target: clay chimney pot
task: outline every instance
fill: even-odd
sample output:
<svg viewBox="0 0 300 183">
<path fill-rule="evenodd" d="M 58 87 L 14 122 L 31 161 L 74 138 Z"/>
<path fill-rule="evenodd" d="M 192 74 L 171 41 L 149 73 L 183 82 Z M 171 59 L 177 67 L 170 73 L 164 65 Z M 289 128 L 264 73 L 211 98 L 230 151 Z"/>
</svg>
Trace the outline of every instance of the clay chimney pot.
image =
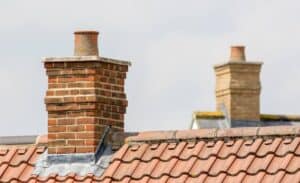
<svg viewBox="0 0 300 183">
<path fill-rule="evenodd" d="M 98 34 L 100 34 L 96 31 L 86 30 L 88 31 L 78 31 L 74 32 L 75 36 L 75 41 L 74 56 L 99 56 L 98 49 Z"/>
<path fill-rule="evenodd" d="M 230 61 L 235 61 L 244 62 L 246 60 L 245 53 L 245 47 L 243 46 L 231 46 L 231 50 Z"/>
</svg>

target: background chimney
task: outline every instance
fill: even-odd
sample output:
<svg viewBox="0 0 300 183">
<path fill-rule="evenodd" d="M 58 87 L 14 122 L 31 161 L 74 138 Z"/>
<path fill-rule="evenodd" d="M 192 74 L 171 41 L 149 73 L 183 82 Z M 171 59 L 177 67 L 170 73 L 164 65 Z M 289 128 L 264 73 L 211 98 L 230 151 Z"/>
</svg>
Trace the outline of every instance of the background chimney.
<svg viewBox="0 0 300 183">
<path fill-rule="evenodd" d="M 82 153 L 94 153 L 105 128 L 110 125 L 113 131 L 123 131 L 124 127 L 124 116 L 126 111 L 127 103 L 126 95 L 124 91 L 124 85 L 127 71 L 128 71 L 129 62 L 95 56 L 98 55 L 97 42 L 98 31 L 81 31 L 75 33 L 75 57 L 50 57 L 44 59 L 44 64 L 48 78 L 48 89 L 46 93 L 45 101 L 48 113 L 48 154 L 55 154 Z"/>
<path fill-rule="evenodd" d="M 75 33 L 74 31 L 75 37 L 75 43 L 74 52 L 74 56 L 97 56 L 99 55 L 98 50 L 98 32 L 96 31 L 76 31 Z"/>
<path fill-rule="evenodd" d="M 260 121 L 260 92 L 261 88 L 260 83 L 260 71 L 262 63 L 256 62 L 246 62 L 245 59 L 244 46 L 232 46 L 231 49 L 231 55 L 228 63 L 214 66 L 216 77 L 216 105 L 218 111 L 221 111 L 223 105 L 225 106 L 231 120 L 254 121 Z"/>
</svg>

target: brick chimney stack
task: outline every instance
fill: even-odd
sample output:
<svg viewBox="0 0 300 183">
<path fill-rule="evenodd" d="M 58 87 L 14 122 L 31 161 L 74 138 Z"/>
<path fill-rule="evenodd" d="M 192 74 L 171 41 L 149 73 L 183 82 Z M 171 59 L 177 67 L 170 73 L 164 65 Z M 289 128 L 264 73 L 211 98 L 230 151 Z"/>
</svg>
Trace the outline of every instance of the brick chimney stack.
<svg viewBox="0 0 300 183">
<path fill-rule="evenodd" d="M 130 63 L 125 61 L 101 57 L 98 56 L 98 49 L 97 40 L 98 32 L 94 31 L 77 31 L 75 34 L 75 47 L 74 56 L 68 57 L 49 57 L 44 59 L 44 64 L 48 78 L 48 88 L 46 94 L 45 101 L 48 114 L 48 154 L 55 154 L 84 153 L 94 153 L 96 149 L 100 139 L 103 134 L 105 127 L 109 126 L 116 131 L 124 131 L 124 116 L 126 111 L 127 103 L 126 95 L 124 89 L 126 75 Z"/>
<path fill-rule="evenodd" d="M 244 46 L 231 46 L 231 53 L 229 62 L 222 64 L 214 66 L 216 77 L 216 107 L 218 111 L 222 110 L 224 105 L 231 120 L 236 121 L 260 121 L 260 92 L 261 88 L 260 81 L 260 72 L 262 63 L 258 62 L 247 62 L 246 59 L 244 50 L 245 50 Z"/>
</svg>

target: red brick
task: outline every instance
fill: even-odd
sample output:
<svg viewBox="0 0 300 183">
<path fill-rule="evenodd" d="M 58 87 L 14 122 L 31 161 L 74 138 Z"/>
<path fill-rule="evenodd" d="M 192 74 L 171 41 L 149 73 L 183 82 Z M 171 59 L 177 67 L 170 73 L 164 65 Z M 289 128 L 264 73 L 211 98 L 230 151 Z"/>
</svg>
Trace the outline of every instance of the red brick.
<svg viewBox="0 0 300 183">
<path fill-rule="evenodd" d="M 48 132 L 65 132 L 66 130 L 66 126 L 48 126 Z"/>
<path fill-rule="evenodd" d="M 57 152 L 57 148 L 55 147 L 48 147 L 48 153 L 51 154 L 56 154 Z"/>
<path fill-rule="evenodd" d="M 58 119 L 57 121 L 57 125 L 74 125 L 76 121 L 75 119 Z"/>
<path fill-rule="evenodd" d="M 48 142 L 48 146 L 52 147 L 65 146 L 66 144 L 66 140 L 62 139 L 56 140 L 58 139 L 54 140 L 49 140 Z"/>
<path fill-rule="evenodd" d="M 57 133 L 53 132 L 55 133 L 48 133 L 48 139 L 56 139 L 56 137 Z"/>
<path fill-rule="evenodd" d="M 94 146 L 97 146 L 99 142 L 99 140 L 97 139 L 87 139 L 89 140 L 85 140 L 85 145 L 92 146 L 90 145 Z"/>
<path fill-rule="evenodd" d="M 93 139 L 101 137 L 100 136 L 100 135 L 94 132 L 86 132 L 82 133 L 78 132 L 80 133 L 76 133 L 76 139 Z"/>
<path fill-rule="evenodd" d="M 57 120 L 55 119 L 48 119 L 48 126 L 55 126 L 57 124 Z"/>
<path fill-rule="evenodd" d="M 49 77 L 48 79 L 48 83 L 57 83 L 58 81 L 57 77 Z"/>
<path fill-rule="evenodd" d="M 71 146 L 73 147 L 57 147 L 56 153 L 58 154 L 62 154 L 75 153 L 75 146 Z"/>
<path fill-rule="evenodd" d="M 98 132 L 102 129 L 99 125 L 91 124 L 86 124 L 84 125 L 85 127 L 85 131 L 93 132 L 94 131 Z"/>
<path fill-rule="evenodd" d="M 52 68 L 54 65 L 54 64 L 49 62 L 45 62 L 44 65 L 45 68 L 48 69 Z"/>
<path fill-rule="evenodd" d="M 55 92 L 51 90 L 47 90 L 46 92 L 46 96 L 54 96 Z"/>
<path fill-rule="evenodd" d="M 80 124 L 94 124 L 98 121 L 97 120 L 96 118 L 79 118 L 78 120 L 77 118 L 77 123 Z"/>
<path fill-rule="evenodd" d="M 70 94 L 69 93 L 69 91 L 67 90 L 57 90 L 55 93 L 56 96 L 62 96 Z"/>
<path fill-rule="evenodd" d="M 72 95 L 78 95 L 79 94 L 79 90 L 71 90 L 70 93 Z"/>
<path fill-rule="evenodd" d="M 64 97 L 64 102 L 67 103 L 75 103 L 76 101 L 76 97 Z"/>
<path fill-rule="evenodd" d="M 67 132 L 78 132 L 85 131 L 85 125 L 74 125 L 70 126 L 67 126 Z"/>
<path fill-rule="evenodd" d="M 85 140 L 67 140 L 67 144 L 69 145 L 73 145 L 77 146 L 80 145 L 80 146 L 85 144 Z"/>
<path fill-rule="evenodd" d="M 76 153 L 84 153 L 95 152 L 96 148 L 97 147 L 93 146 L 91 147 L 76 147 Z"/>
<path fill-rule="evenodd" d="M 62 133 L 57 133 L 57 139 L 75 139 L 75 133 L 69 132 L 66 132 Z"/>
</svg>

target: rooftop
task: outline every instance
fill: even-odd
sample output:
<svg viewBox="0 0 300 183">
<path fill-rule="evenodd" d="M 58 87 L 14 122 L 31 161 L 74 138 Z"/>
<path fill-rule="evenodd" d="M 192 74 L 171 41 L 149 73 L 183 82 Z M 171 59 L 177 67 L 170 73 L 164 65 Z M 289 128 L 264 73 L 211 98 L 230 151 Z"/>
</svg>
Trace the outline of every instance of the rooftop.
<svg viewBox="0 0 300 183">
<path fill-rule="evenodd" d="M 92 173 L 86 172 L 85 176 L 71 173 L 65 175 L 53 174 L 45 176 L 34 174 L 36 164 L 47 152 L 47 145 L 36 143 L 24 147 L 14 146 L 0 146 L 0 180 L 3 182 L 9 182 L 13 181 L 22 182 L 38 181 L 47 182 L 71 181 L 84 182 L 99 181 L 108 182 L 119 182 L 123 181 L 134 182 L 145 181 L 154 182 L 158 181 L 167 182 L 197 182 L 201 181 L 210 182 L 268 182 L 274 179 L 284 182 L 292 182 L 300 179 L 300 127 L 292 126 L 282 126 L 280 127 L 255 127 L 223 129 L 210 129 L 167 131 L 155 131 L 143 132 L 135 134 L 126 138 L 125 143 L 111 158 L 108 165 L 101 174 L 96 175 Z"/>
</svg>

